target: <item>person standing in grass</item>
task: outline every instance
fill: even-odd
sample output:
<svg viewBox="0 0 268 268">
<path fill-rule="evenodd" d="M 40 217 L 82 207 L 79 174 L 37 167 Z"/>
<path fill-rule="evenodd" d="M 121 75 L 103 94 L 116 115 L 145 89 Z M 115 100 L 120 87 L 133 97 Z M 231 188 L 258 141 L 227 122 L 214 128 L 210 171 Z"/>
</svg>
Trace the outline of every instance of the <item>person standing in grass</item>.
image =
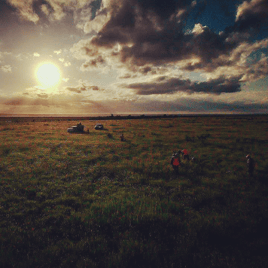
<svg viewBox="0 0 268 268">
<path fill-rule="evenodd" d="M 254 169 L 255 167 L 255 163 L 252 157 L 248 154 L 246 157 L 247 158 L 247 162 L 248 172 L 251 177 L 253 176 Z"/>
<path fill-rule="evenodd" d="M 125 141 L 125 136 L 124 138 L 123 132 L 120 136 L 120 140 L 123 141 Z"/>
<path fill-rule="evenodd" d="M 187 150 L 185 149 L 182 150 L 183 157 L 184 161 L 185 159 L 189 160 L 189 154 Z"/>
<path fill-rule="evenodd" d="M 173 168 L 176 175 L 180 174 L 179 173 L 179 169 L 178 171 L 180 164 L 180 151 L 176 153 L 173 153 L 171 160 L 171 164 Z"/>
</svg>

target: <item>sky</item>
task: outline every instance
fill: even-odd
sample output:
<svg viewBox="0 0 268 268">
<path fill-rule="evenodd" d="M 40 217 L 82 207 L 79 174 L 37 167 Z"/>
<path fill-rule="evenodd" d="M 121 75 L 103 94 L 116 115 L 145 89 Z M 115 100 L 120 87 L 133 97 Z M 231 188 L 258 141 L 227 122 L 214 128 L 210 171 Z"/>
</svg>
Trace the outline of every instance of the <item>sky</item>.
<svg viewBox="0 0 268 268">
<path fill-rule="evenodd" d="M 158 113 L 169 114 L 264 113 L 268 111 L 268 0 L 253 0 L 249 1 L 237 0 L 111 0 L 0 0 L 0 115 L 13 114 L 58 114 L 79 115 L 102 114 L 147 114 Z"/>
</svg>

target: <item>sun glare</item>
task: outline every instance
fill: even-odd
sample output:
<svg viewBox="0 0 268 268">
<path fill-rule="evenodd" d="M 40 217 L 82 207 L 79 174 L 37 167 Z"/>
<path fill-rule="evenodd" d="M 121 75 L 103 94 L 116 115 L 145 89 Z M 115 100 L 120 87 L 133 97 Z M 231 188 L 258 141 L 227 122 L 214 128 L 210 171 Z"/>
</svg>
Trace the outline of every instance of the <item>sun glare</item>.
<svg viewBox="0 0 268 268">
<path fill-rule="evenodd" d="M 39 81 L 43 86 L 47 88 L 51 87 L 55 85 L 59 82 L 60 78 L 60 72 L 59 70 L 54 64 L 50 63 L 45 63 L 38 67 L 37 72 L 36 74 Z"/>
</svg>

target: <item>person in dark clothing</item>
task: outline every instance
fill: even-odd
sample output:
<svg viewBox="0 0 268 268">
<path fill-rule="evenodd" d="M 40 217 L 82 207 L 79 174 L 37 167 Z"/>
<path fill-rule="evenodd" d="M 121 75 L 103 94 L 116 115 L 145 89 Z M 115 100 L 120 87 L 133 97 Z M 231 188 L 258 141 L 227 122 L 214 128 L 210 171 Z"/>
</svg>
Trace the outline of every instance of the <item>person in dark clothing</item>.
<svg viewBox="0 0 268 268">
<path fill-rule="evenodd" d="M 251 177 L 253 176 L 254 169 L 255 167 L 255 163 L 252 157 L 248 154 L 246 157 L 247 158 L 247 162 L 248 172 Z"/>
<path fill-rule="evenodd" d="M 125 141 L 125 136 L 124 138 L 123 132 L 120 136 L 120 140 L 123 141 Z"/>
</svg>

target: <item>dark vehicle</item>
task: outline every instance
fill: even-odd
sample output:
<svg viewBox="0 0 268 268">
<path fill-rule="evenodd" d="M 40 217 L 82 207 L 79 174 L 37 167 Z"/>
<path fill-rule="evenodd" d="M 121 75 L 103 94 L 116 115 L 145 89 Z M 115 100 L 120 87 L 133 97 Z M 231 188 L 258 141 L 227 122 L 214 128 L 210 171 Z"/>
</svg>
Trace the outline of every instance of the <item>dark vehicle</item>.
<svg viewBox="0 0 268 268">
<path fill-rule="evenodd" d="M 67 132 L 72 133 L 83 133 L 84 131 L 84 125 L 83 125 L 80 123 L 75 126 L 71 126 L 73 127 L 67 129 Z"/>
<path fill-rule="evenodd" d="M 101 124 L 96 124 L 94 128 L 97 130 L 99 130 L 103 129 L 103 125 Z"/>
</svg>

